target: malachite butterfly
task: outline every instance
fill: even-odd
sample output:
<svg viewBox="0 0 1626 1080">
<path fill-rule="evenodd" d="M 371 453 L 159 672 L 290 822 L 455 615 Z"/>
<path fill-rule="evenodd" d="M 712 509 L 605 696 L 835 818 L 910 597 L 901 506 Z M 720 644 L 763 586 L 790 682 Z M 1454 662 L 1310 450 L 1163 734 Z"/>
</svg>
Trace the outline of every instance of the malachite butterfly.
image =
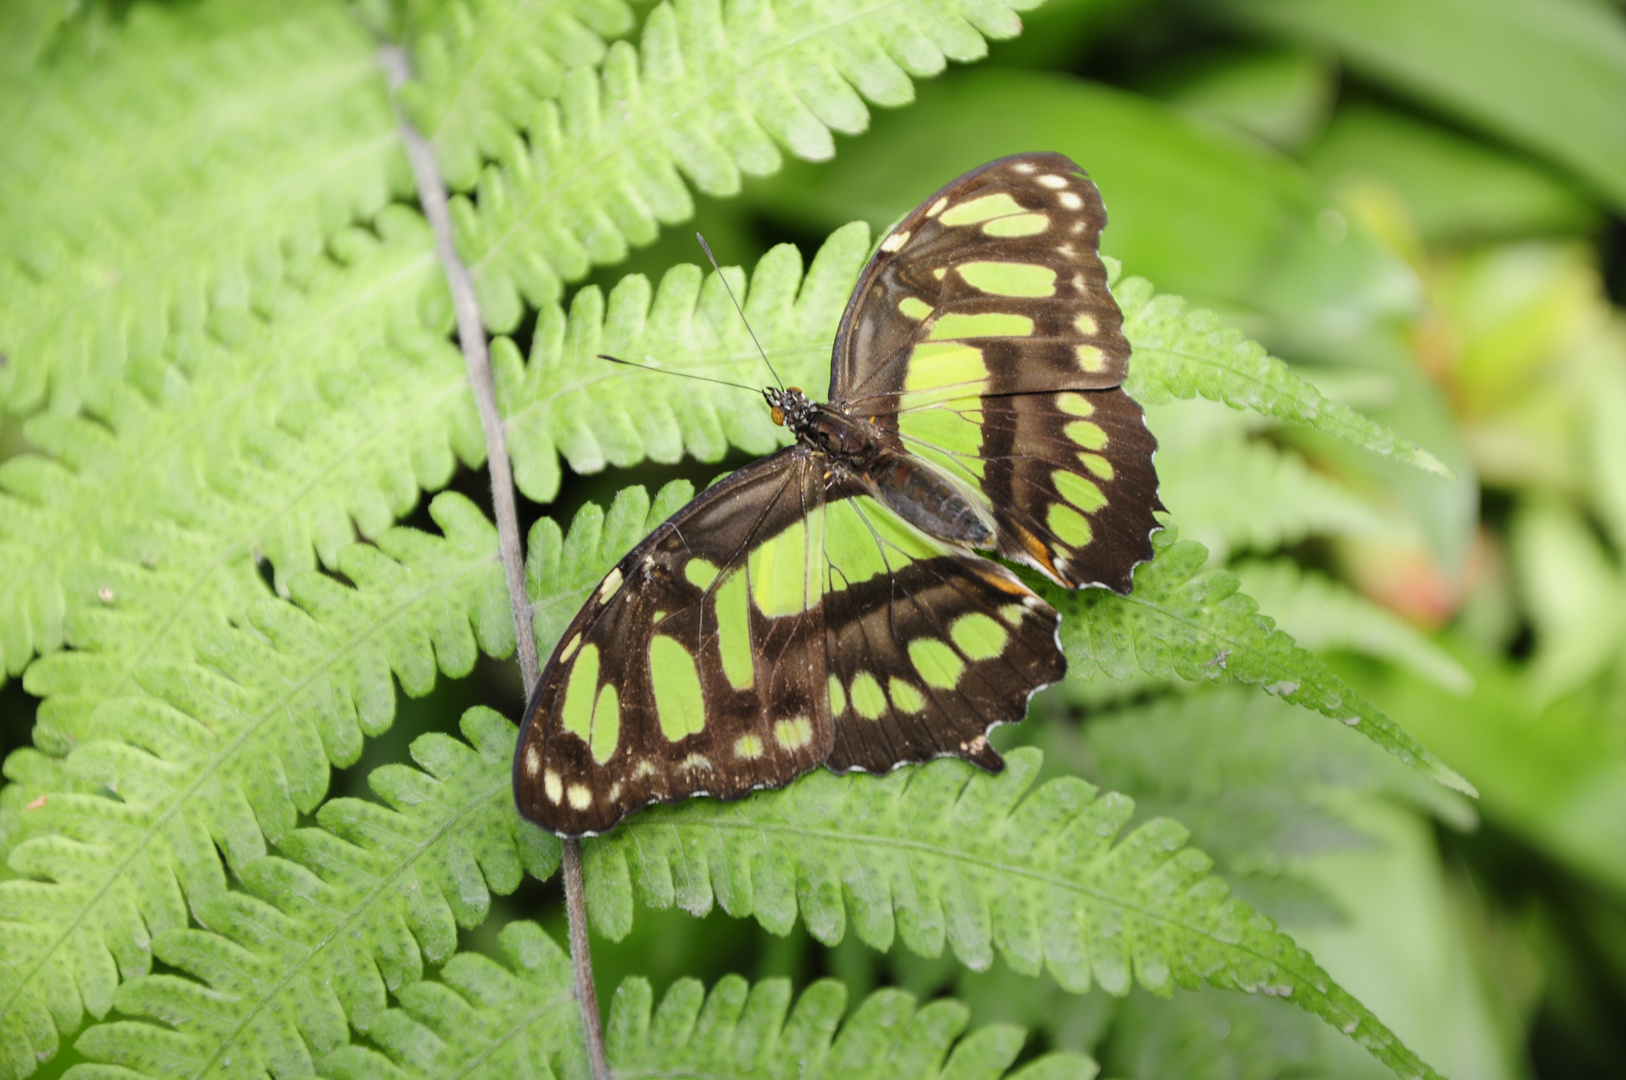
<svg viewBox="0 0 1626 1080">
<path fill-rule="evenodd" d="M 861 275 L 835 337 L 829 404 L 811 403 L 796 387 L 763 390 L 774 417 L 797 441 L 704 490 L 611 569 L 563 634 L 528 704 L 512 769 L 516 801 L 523 816 L 564 837 L 601 833 L 641 806 L 706 794 L 726 799 L 785 784 L 814 767 L 875 772 L 951 754 L 995 772 L 1004 764 L 985 736 L 994 725 L 1022 719 L 1031 694 L 1065 674 L 1057 612 L 989 553 L 1033 568 L 1061 586 L 1130 590 L 1132 567 L 1149 558 L 1158 502 L 1153 440 L 1139 406 L 1122 390 L 1130 351 L 1097 249 L 1106 214 L 1094 182 L 1063 154 L 1031 153 L 997 160 L 960 177 L 927 199 L 886 236 Z"/>
</svg>

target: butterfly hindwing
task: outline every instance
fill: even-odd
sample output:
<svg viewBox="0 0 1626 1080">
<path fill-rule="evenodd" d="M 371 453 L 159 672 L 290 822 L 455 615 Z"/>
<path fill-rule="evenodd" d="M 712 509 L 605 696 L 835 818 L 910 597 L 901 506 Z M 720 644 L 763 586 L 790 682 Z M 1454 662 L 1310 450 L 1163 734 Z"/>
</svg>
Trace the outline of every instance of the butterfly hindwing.
<svg viewBox="0 0 1626 1080">
<path fill-rule="evenodd" d="M 1022 718 L 1032 692 L 1062 677 L 1066 664 L 1055 639 L 1060 616 L 1006 569 L 979 557 L 960 554 L 918 530 L 866 494 L 828 504 L 826 528 L 829 580 L 825 595 L 826 660 L 836 743 L 826 763 L 831 769 L 883 772 L 900 765 L 953 754 L 995 771 L 1003 764 L 984 736 L 992 726 Z"/>
<path fill-rule="evenodd" d="M 565 632 L 527 709 L 514 767 L 515 797 L 526 816 L 565 836 L 603 832 L 633 808 L 701 793 L 734 798 L 756 788 L 781 785 L 825 760 L 832 745 L 824 662 L 821 547 L 822 483 L 805 447 L 792 447 L 738 471 L 685 506 L 612 569 Z"/>
</svg>

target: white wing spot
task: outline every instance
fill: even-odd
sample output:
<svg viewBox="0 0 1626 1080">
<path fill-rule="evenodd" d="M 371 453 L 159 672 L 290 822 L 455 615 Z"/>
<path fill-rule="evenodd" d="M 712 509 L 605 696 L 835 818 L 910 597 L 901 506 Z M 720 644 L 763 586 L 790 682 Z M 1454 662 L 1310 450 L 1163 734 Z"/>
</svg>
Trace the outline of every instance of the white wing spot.
<svg viewBox="0 0 1626 1080">
<path fill-rule="evenodd" d="M 608 801 L 613 804 L 618 801 L 623 788 L 622 782 L 618 781 L 613 784 L 608 793 Z"/>
<path fill-rule="evenodd" d="M 623 577 L 619 567 L 612 569 L 603 581 L 598 591 L 598 600 L 601 604 L 608 601 L 622 585 Z"/>
<path fill-rule="evenodd" d="M 527 746 L 524 757 L 524 764 L 526 775 L 531 778 L 535 778 L 540 768 L 540 753 L 535 744 Z"/>
<path fill-rule="evenodd" d="M 708 758 L 699 754 L 690 754 L 677 767 L 682 770 L 711 769 L 712 765 Z"/>
<path fill-rule="evenodd" d="M 1085 232 L 1086 227 L 1086 223 L 1083 221 L 1075 221 L 1070 228 L 1070 232 L 1075 235 Z"/>
<path fill-rule="evenodd" d="M 1047 174 L 1036 177 L 1036 183 L 1052 189 L 1059 189 L 1065 187 L 1067 183 L 1066 179 L 1060 176 L 1052 174 Z"/>
<path fill-rule="evenodd" d="M 568 787 L 568 798 L 570 806 L 577 811 L 582 811 L 591 807 L 593 800 L 591 791 L 585 785 L 573 784 Z"/>
<path fill-rule="evenodd" d="M 1019 173 L 1026 174 L 1033 172 L 1035 167 L 1032 163 L 1026 162 L 1022 162 L 1013 166 L 1013 170 Z"/>
<path fill-rule="evenodd" d="M 562 795 L 562 785 L 561 778 L 558 773 L 552 770 L 547 770 L 544 775 L 544 792 L 549 801 L 556 805 L 560 802 Z"/>
<path fill-rule="evenodd" d="M 654 766 L 647 758 L 640 761 L 631 774 L 631 779 L 636 780 L 652 775 L 657 771 Z"/>
<path fill-rule="evenodd" d="M 1083 205 L 1083 199 L 1077 194 L 1070 191 L 1063 191 L 1058 196 L 1058 200 L 1062 206 L 1070 210 L 1079 210 Z"/>
<path fill-rule="evenodd" d="M 927 212 L 925 216 L 928 218 L 936 217 L 948 204 L 948 197 L 944 196 L 937 200 Z"/>
<path fill-rule="evenodd" d="M 902 230 L 888 237 L 880 246 L 882 251 L 889 252 L 896 252 L 906 243 L 912 233 L 908 230 Z"/>
</svg>

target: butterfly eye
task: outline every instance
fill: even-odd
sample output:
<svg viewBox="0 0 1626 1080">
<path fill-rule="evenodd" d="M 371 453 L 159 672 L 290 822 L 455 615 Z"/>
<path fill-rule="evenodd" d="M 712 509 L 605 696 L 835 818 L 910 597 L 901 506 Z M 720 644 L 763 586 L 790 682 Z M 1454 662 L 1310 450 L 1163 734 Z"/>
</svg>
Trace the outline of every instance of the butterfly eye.
<svg viewBox="0 0 1626 1080">
<path fill-rule="evenodd" d="M 783 426 L 785 417 L 783 410 L 777 406 L 771 407 L 771 418 L 773 423 L 777 426 Z"/>
</svg>

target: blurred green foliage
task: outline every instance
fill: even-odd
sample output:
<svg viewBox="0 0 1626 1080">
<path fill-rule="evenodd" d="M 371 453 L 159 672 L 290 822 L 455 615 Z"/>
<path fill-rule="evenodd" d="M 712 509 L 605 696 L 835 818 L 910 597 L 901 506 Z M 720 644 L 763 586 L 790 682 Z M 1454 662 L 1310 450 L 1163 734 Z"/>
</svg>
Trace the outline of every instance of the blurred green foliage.
<svg viewBox="0 0 1626 1080">
<path fill-rule="evenodd" d="M 1333 442 L 1200 401 L 1151 408 L 1172 522 L 1236 572 L 1263 609 L 1479 789 L 1474 804 L 1421 782 L 1350 733 L 1301 725 L 1302 712 L 1271 698 L 1168 681 L 1068 683 L 1039 698 L 1031 721 L 1000 736 L 1046 750 L 1046 767 L 1134 797 L 1138 820 L 1165 815 L 1182 823 L 1233 888 L 1290 933 L 1441 1074 L 1466 1080 L 1626 1075 L 1626 314 L 1626 19 L 1603 0 L 1057 0 L 1025 15 L 1023 36 L 993 46 L 989 60 L 916 84 L 914 103 L 873 113 L 863 133 L 836 136 L 834 158 L 746 179 L 742 198 L 697 196 L 694 221 L 728 264 L 752 265 L 774 243 L 791 239 L 809 256 L 830 231 L 857 218 L 880 230 L 959 171 L 1005 153 L 1043 148 L 1070 153 L 1100 184 L 1111 218 L 1102 249 L 1158 287 L 1215 310 L 1324 389 L 1432 450 L 1456 475 L 1445 483 Z M 1030 1047 L 1089 1052 L 1115 1078 L 1386 1076 L 1348 1040 L 1279 1002 L 1213 991 L 1067 996 L 1049 980 L 865 949 L 853 935 L 827 948 L 798 925 L 784 938 L 724 915 L 640 910 L 628 937 L 594 942 L 602 998 L 629 974 L 649 979 L 657 997 L 684 976 L 844 980 L 854 1001 L 878 985 L 958 997 L 978 1024 L 1019 1023 L 1035 1033 Z M 475 701 L 518 711 L 511 671 L 488 661 L 410 704 L 330 788 L 359 796 L 374 765 L 409 760 L 409 742 Z M 1 22 L 0 77 L 119 31 L 126 5 L 33 3 Z M 460 944 L 495 955 L 504 923 L 535 917 L 562 939 L 557 893 L 534 883 L 505 899 Z M 586 277 L 600 286 L 695 259 L 685 226 Z M 681 471 L 648 466 L 565 480 L 555 506 L 567 508 Z M 38 699 L 13 680 L 0 691 L 0 749 L 28 745 Z M 0 458 L 27 450 L 18 416 L 0 426 Z M 412 15 L 373 3 L 360 8 L 379 27 Z M 26 109 L 14 81 L 0 109 Z"/>
</svg>

